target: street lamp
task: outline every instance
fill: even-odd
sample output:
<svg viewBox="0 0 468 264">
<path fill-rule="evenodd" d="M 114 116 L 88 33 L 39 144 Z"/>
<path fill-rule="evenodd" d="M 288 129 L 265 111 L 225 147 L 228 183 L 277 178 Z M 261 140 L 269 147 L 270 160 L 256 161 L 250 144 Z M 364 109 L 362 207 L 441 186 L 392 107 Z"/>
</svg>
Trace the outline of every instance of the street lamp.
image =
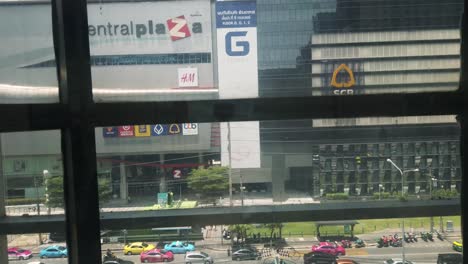
<svg viewBox="0 0 468 264">
<path fill-rule="evenodd" d="M 399 172 L 400 172 L 402 181 L 402 197 L 404 194 L 404 173 L 407 172 L 415 172 L 419 171 L 419 169 L 405 170 L 404 171 L 399 168 L 389 157 L 386 161 L 393 165 Z M 404 239 L 405 235 L 404 218 L 402 218 L 402 263 L 406 263 L 405 260 L 405 246 L 404 248 L 405 241 Z"/>
<path fill-rule="evenodd" d="M 409 170 L 401 170 L 389 157 L 386 161 L 390 163 L 391 164 L 399 171 L 401 175 L 402 185 L 402 197 L 404 194 L 404 173 L 411 172 L 418 172 L 419 170 L 418 168 Z"/>
</svg>

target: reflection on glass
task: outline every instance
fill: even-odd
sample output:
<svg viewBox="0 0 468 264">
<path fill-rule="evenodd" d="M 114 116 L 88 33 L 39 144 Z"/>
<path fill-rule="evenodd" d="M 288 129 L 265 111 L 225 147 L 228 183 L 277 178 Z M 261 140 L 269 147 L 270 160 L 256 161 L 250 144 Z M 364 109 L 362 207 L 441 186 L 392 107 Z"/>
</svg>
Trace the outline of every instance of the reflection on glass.
<svg viewBox="0 0 468 264">
<path fill-rule="evenodd" d="M 26 132 L 4 133 L 0 135 L 0 147 L 2 156 L 3 182 L 5 182 L 5 196 L 6 214 L 10 216 L 64 214 L 63 173 L 62 159 L 60 143 L 60 131 L 38 131 L 36 132 Z"/>
<path fill-rule="evenodd" d="M 96 129 L 101 206 L 104 212 L 196 208 L 203 207 L 330 203 L 335 201 L 362 202 L 458 199 L 461 189 L 461 180 L 459 142 L 459 128 L 453 116 L 332 119 L 250 122 L 165 124 L 106 127 Z"/>
<path fill-rule="evenodd" d="M 2 40 L 0 43 L 0 103 L 8 104 L 15 103 L 45 103 L 58 102 L 58 96 L 56 66 L 53 42 L 52 27 L 51 6 L 50 1 L 33 1 L 27 3 L 23 1 L 0 1 L 0 32 L 2 36 Z"/>
<path fill-rule="evenodd" d="M 222 1 L 197 0 L 193 1 L 117 2 L 88 3 L 89 31 L 94 93 L 95 101 L 126 101 L 193 100 L 268 97 L 327 95 L 343 96 L 382 93 L 400 93 L 456 90 L 458 86 L 460 63 L 460 39 L 459 28 L 463 1 L 455 0 L 450 2 L 409 0 L 389 3 L 382 1 L 342 1 L 338 0 L 316 1 Z"/>
<path fill-rule="evenodd" d="M 372 263 L 399 263 L 403 257 L 403 244 L 405 248 L 405 262 L 410 263 L 434 263 L 441 260 L 459 264 L 464 262 L 460 253 L 461 237 L 461 216 L 405 218 L 405 222 L 408 229 L 404 236 L 402 232 L 402 219 L 394 218 L 385 219 L 301 222 L 269 223 L 245 223 L 234 225 L 172 227 L 139 229 L 135 227 L 118 230 L 106 230 L 101 232 L 102 250 L 109 249 L 103 257 L 106 260 L 153 262 L 169 262 L 182 263 L 190 260 L 194 262 L 198 255 L 205 262 L 228 263 L 242 261 L 246 263 Z"/>
<path fill-rule="evenodd" d="M 67 263 L 68 252 L 66 243 L 65 232 L 50 232 L 52 233 L 32 234 L 13 234 L 7 236 L 8 245 L 8 263 L 44 263 L 43 259 L 58 259 L 49 261 L 56 261 L 52 263 Z"/>
</svg>

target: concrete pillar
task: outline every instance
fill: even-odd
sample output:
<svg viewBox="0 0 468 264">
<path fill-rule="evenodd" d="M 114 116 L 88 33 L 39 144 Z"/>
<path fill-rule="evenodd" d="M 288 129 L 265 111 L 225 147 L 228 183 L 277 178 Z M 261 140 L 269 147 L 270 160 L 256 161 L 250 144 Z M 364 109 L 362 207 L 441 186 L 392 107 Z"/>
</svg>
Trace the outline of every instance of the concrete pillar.
<svg viewBox="0 0 468 264">
<path fill-rule="evenodd" d="M 275 202 L 279 202 L 284 200 L 285 198 L 285 183 L 284 183 L 286 176 L 286 168 L 285 155 L 283 154 L 276 154 L 272 155 L 272 193 L 273 201 Z"/>
<path fill-rule="evenodd" d="M 121 161 L 119 165 L 120 169 L 120 198 L 123 200 L 128 201 L 128 191 L 127 174 L 127 170 L 125 165 L 123 162 L 125 157 L 123 156 L 121 156 L 122 163 Z"/>
<path fill-rule="evenodd" d="M 5 217 L 6 215 L 5 203 L 6 197 L 6 179 L 3 172 L 3 156 L 1 144 L 2 139 L 0 134 L 0 217 Z M 0 235 L 0 263 L 8 263 L 8 253 L 7 255 L 8 248 L 7 235 Z"/>
<path fill-rule="evenodd" d="M 166 175 L 166 168 L 165 170 L 164 166 L 161 166 L 160 171 L 159 178 L 160 176 L 160 192 L 167 192 Z M 164 165 L 164 161 L 165 159 L 164 154 L 160 154 L 160 164 L 162 165 Z"/>
</svg>

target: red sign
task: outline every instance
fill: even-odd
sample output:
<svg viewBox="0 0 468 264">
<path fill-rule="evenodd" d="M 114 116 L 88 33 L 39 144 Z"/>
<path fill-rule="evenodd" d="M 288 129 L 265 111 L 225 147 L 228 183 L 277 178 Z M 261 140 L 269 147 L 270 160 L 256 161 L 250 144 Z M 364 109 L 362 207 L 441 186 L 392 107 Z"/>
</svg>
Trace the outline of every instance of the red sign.
<svg viewBox="0 0 468 264">
<path fill-rule="evenodd" d="M 134 126 L 120 126 L 118 127 L 119 137 L 133 137 L 135 135 L 134 130 Z"/>
<path fill-rule="evenodd" d="M 187 24 L 187 20 L 186 20 L 184 15 L 175 18 L 169 19 L 167 20 L 167 24 L 169 29 L 169 33 L 171 37 L 171 40 L 174 41 L 189 37 L 191 36 L 189 28 Z"/>
</svg>

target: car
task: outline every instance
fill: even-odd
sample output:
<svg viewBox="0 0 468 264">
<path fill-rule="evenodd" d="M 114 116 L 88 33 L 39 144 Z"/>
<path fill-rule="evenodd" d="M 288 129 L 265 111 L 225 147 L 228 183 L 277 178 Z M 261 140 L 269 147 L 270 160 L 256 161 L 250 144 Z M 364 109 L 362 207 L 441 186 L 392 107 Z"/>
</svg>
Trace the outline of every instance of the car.
<svg viewBox="0 0 468 264">
<path fill-rule="evenodd" d="M 126 260 L 118 259 L 114 259 L 116 260 L 112 260 L 104 261 L 103 264 L 134 264 L 134 262 Z"/>
<path fill-rule="evenodd" d="M 232 252 L 234 252 L 241 249 L 247 249 L 255 251 L 257 251 L 257 249 L 254 245 L 242 243 L 236 243 L 232 244 L 231 248 Z"/>
<path fill-rule="evenodd" d="M 44 262 L 36 261 L 31 261 L 33 262 L 29 262 L 26 264 L 46 264 Z"/>
<path fill-rule="evenodd" d="M 437 264 L 462 264 L 463 262 L 463 255 L 458 253 L 446 253 L 444 254 L 438 254 Z"/>
<path fill-rule="evenodd" d="M 164 252 L 159 249 L 152 249 L 154 250 L 145 251 L 140 254 L 140 261 L 143 263 L 168 262 L 174 260 L 174 256 L 172 252 L 166 251 L 168 252 Z"/>
<path fill-rule="evenodd" d="M 144 242 L 133 242 L 135 243 L 127 244 L 124 246 L 123 253 L 127 255 L 140 254 L 145 251 L 148 251 L 156 248 L 155 245 L 146 243 Z"/>
<path fill-rule="evenodd" d="M 245 260 L 256 260 L 260 258 L 260 256 L 257 251 L 252 249 L 253 248 L 242 248 L 235 251 L 232 254 L 232 260 L 238 260 L 236 261 Z"/>
<path fill-rule="evenodd" d="M 463 248 L 462 242 L 456 241 L 455 240 L 452 244 L 453 251 L 454 250 L 460 252 L 462 252 Z"/>
<path fill-rule="evenodd" d="M 41 250 L 39 254 L 39 257 L 42 258 L 60 258 L 60 257 L 64 258 L 68 256 L 67 248 L 63 246 L 59 246 L 55 245 L 54 246 L 50 246 Z"/>
<path fill-rule="evenodd" d="M 213 264 L 214 262 L 212 258 L 212 257 L 205 253 L 200 251 L 195 251 L 191 252 L 187 252 L 185 256 L 185 263 L 188 264 L 196 263 Z"/>
<path fill-rule="evenodd" d="M 403 264 L 403 260 L 401 259 L 389 259 L 385 261 L 384 260 L 384 264 Z M 410 261 L 405 259 L 404 264 L 415 264 L 414 262 Z"/>
<path fill-rule="evenodd" d="M 29 250 L 27 250 L 19 248 L 8 248 L 8 259 L 11 260 L 25 260 L 33 257 L 32 252 Z"/>
<path fill-rule="evenodd" d="M 359 264 L 359 263 L 353 260 L 349 259 L 338 259 L 337 261 L 336 259 L 336 264 Z"/>
<path fill-rule="evenodd" d="M 103 264 L 134 264 L 134 262 L 126 260 L 120 259 L 116 258 L 118 259 L 104 261 Z"/>
<path fill-rule="evenodd" d="M 320 252 L 328 254 L 335 256 L 339 256 L 344 255 L 346 254 L 345 249 L 341 246 L 334 243 L 328 242 L 320 242 L 320 244 L 318 245 L 314 245 L 312 248 L 312 252 Z"/>
<path fill-rule="evenodd" d="M 327 253 L 319 252 L 310 252 L 306 254 L 304 254 L 303 258 L 304 264 L 336 264 L 337 262 L 337 257 L 333 255 Z"/>
<path fill-rule="evenodd" d="M 165 251 L 169 251 L 175 254 L 184 254 L 195 250 L 195 246 L 192 244 L 187 243 L 185 242 L 175 241 L 173 242 L 165 245 L 164 248 Z"/>
</svg>

